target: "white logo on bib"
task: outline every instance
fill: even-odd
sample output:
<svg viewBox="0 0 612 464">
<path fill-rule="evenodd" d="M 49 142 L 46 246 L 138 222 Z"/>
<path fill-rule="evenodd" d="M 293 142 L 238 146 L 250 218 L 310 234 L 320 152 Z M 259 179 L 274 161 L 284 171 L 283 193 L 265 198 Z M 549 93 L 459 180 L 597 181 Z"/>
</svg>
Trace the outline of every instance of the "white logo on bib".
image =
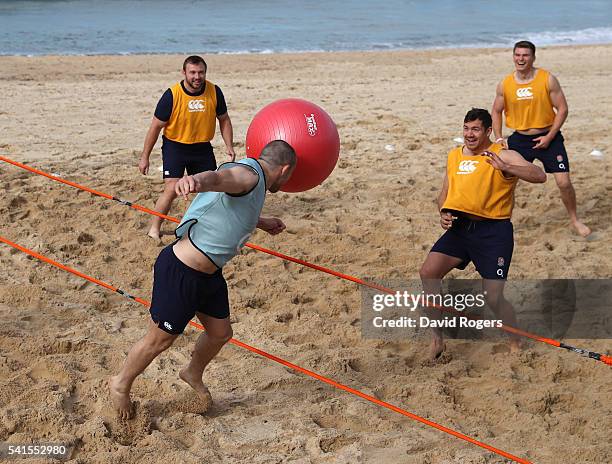
<svg viewBox="0 0 612 464">
<path fill-rule="evenodd" d="M 532 87 L 527 87 L 523 88 L 518 88 L 516 92 L 516 95 L 519 100 L 529 99 L 533 99 Z"/>
<path fill-rule="evenodd" d="M 457 174 L 470 174 L 476 170 L 476 166 L 479 162 L 480 161 L 472 160 L 465 160 L 460 162 L 459 167 L 459 171 L 458 169 Z"/>
<path fill-rule="evenodd" d="M 189 112 L 201 112 L 205 111 L 204 100 L 203 100 L 197 99 L 199 100 L 189 100 L 188 105 Z"/>
</svg>

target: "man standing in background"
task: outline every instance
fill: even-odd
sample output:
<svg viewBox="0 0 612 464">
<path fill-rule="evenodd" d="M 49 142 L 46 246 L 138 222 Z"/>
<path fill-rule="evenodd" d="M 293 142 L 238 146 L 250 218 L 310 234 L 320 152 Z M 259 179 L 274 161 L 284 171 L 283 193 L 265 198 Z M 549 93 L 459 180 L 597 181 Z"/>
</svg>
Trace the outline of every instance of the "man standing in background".
<svg viewBox="0 0 612 464">
<path fill-rule="evenodd" d="M 155 210 L 164 215 L 168 213 L 173 201 L 176 197 L 175 184 L 184 174 L 186 169 L 188 176 L 217 168 L 212 146 L 210 142 L 215 134 L 217 119 L 230 161 L 234 161 L 235 157 L 233 146 L 233 129 L 223 93 L 219 87 L 206 80 L 207 65 L 200 56 L 189 56 L 183 63 L 184 80 L 167 89 L 158 102 L 150 127 L 146 135 L 139 165 L 140 174 L 146 175 L 149 170 L 149 157 L 162 129 L 164 130 L 162 148 L 164 191 L 155 204 Z M 160 230 L 163 219 L 154 215 L 147 235 L 160 241 Z"/>
<path fill-rule="evenodd" d="M 497 143 L 503 143 L 505 147 L 518 152 L 527 160 L 531 162 L 538 158 L 542 163 L 546 173 L 552 173 L 560 191 L 562 201 L 567 210 L 573 227 L 579 235 L 584 237 L 590 234 L 591 230 L 577 218 L 577 212 L 575 191 L 570 179 L 568 158 L 561 129 L 568 115 L 568 105 L 564 94 L 556 77 L 544 69 L 534 67 L 536 46 L 528 41 L 521 41 L 514 44 L 513 55 L 515 71 L 507 76 L 498 84 L 492 110 L 493 132 Z M 506 117 L 506 126 L 515 130 L 506 143 L 502 135 L 502 112 Z"/>
</svg>

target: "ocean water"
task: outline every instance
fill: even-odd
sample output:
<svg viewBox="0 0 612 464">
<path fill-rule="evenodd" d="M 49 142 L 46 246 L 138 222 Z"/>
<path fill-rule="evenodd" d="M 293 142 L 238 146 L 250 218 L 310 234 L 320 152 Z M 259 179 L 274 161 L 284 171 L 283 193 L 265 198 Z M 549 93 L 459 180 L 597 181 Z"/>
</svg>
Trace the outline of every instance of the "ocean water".
<svg viewBox="0 0 612 464">
<path fill-rule="evenodd" d="M 274 0 L 173 0 L 72 0 L 56 1 L 0 0 L 0 55 L 184 53 L 261 53 L 301 51 L 366 50 L 461 47 L 505 47 L 521 39 L 533 40 L 538 46 L 548 45 L 612 43 L 612 0 L 518 0 L 512 1 L 490 0 L 357 0 L 349 1 L 315 0 L 286 1 Z"/>
</svg>

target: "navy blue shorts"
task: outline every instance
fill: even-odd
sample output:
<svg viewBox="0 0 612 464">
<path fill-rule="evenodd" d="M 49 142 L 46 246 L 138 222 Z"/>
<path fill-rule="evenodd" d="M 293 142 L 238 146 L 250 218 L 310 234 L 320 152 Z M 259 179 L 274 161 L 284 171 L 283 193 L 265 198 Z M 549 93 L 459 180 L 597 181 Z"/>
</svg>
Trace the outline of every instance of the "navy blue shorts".
<svg viewBox="0 0 612 464">
<path fill-rule="evenodd" d="M 515 132 L 508 138 L 508 148 L 518 152 L 528 161 L 532 163 L 535 159 L 539 159 L 542 163 L 546 173 L 569 172 L 569 162 L 564 142 L 563 135 L 559 131 L 546 149 L 534 149 L 533 147 L 536 143 L 534 139 L 548 133 L 546 132 L 533 135 L 526 135 Z"/>
<path fill-rule="evenodd" d="M 217 170 L 217 167 L 212 146 L 209 142 L 193 144 L 191 145 L 178 143 L 162 137 L 163 178 L 182 178 L 186 170 L 188 175 L 196 174 L 200 172 Z"/>
<path fill-rule="evenodd" d="M 213 274 L 209 274 L 198 271 L 188 266 L 178 259 L 173 251 L 173 245 L 169 245 L 162 250 L 157 259 L 154 268 L 153 292 L 150 312 L 152 319 L 160 329 L 172 334 L 181 334 L 191 319 L 199 312 L 218 319 L 226 319 L 230 314 L 227 285 L 220 268 Z"/>
<path fill-rule="evenodd" d="M 513 227 L 510 219 L 500 220 L 489 220 L 475 221 L 461 216 L 454 221 L 451 228 L 447 230 L 433 246 L 430 252 L 438 252 L 450 256 L 457 257 L 463 261 L 456 268 L 463 269 L 472 261 L 481 277 L 485 279 L 506 280 L 512 257 L 514 244 L 513 235 Z"/>
</svg>

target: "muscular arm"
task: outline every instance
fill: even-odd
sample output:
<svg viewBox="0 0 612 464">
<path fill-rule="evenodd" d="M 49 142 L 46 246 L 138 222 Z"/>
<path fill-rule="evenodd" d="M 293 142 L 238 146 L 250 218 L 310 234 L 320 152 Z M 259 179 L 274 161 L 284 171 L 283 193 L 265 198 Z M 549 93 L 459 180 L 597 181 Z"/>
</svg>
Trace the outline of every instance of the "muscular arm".
<svg viewBox="0 0 612 464">
<path fill-rule="evenodd" d="M 441 210 L 444 203 L 446 199 L 448 192 L 448 176 L 446 172 L 445 173 L 442 187 L 437 199 L 438 207 L 439 210 Z"/>
<path fill-rule="evenodd" d="M 549 133 L 547 134 L 550 140 L 554 138 L 560 130 L 568 115 L 568 105 L 563 91 L 557 78 L 551 74 L 549 76 L 549 94 L 552 104 L 556 111 L 555 117 Z"/>
<path fill-rule="evenodd" d="M 493 104 L 491 113 L 492 119 L 492 124 L 494 136 L 496 141 L 503 137 L 502 125 L 504 106 L 504 99 L 502 81 L 497 86 L 496 91 L 496 95 Z"/>
<path fill-rule="evenodd" d="M 452 222 L 454 218 L 451 212 L 446 211 L 442 212 L 442 208 L 448 194 L 448 176 L 446 172 L 445 173 L 442 188 L 439 194 L 437 199 L 438 207 L 440 214 L 440 224 L 443 229 L 446 230 L 452 227 Z"/>
<path fill-rule="evenodd" d="M 146 175 L 148 173 L 149 165 L 149 158 L 152 150 L 158 138 L 161 131 L 168 123 L 160 120 L 154 116 L 152 120 L 151 124 L 145 137 L 144 145 L 140 160 L 139 167 L 141 173 Z"/>
<path fill-rule="evenodd" d="M 233 194 L 241 194 L 249 191 L 258 183 L 258 176 L 253 171 L 246 167 L 236 166 L 235 167 L 224 169 L 220 171 L 207 171 L 191 176 L 186 176 L 182 178 L 176 183 L 175 190 L 178 195 L 183 195 L 186 199 L 189 193 L 204 192 L 208 191 L 223 192 Z M 281 219 L 270 217 L 259 217 L 256 227 L 272 235 L 278 234 L 282 232 L 287 228 Z"/>
<path fill-rule="evenodd" d="M 499 155 L 488 151 L 488 157 L 487 162 L 497 169 L 501 170 L 506 177 L 516 177 L 530 183 L 544 183 L 546 180 L 546 174 L 541 168 L 525 160 L 518 152 L 511 150 L 502 150 Z"/>
<path fill-rule="evenodd" d="M 226 152 L 231 159 L 231 161 L 235 161 L 235 154 L 233 146 L 233 128 L 231 120 L 227 112 L 222 115 L 218 116 L 220 131 L 223 139 L 226 146 Z"/>
<path fill-rule="evenodd" d="M 189 193 L 193 193 L 210 191 L 217 192 L 223 192 L 236 195 L 245 193 L 251 190 L 258 182 L 258 176 L 249 167 L 236 166 L 218 171 L 207 171 L 196 174 L 192 176 L 186 176 L 182 178 L 176 183 L 175 190 L 177 194 L 187 198 Z"/>
</svg>

